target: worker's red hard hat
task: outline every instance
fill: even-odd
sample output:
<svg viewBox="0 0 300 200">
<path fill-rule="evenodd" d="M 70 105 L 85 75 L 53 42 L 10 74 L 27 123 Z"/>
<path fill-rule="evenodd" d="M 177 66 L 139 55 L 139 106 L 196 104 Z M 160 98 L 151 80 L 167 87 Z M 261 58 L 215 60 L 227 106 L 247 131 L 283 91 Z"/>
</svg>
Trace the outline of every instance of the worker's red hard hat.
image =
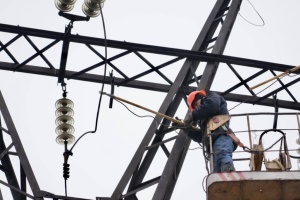
<svg viewBox="0 0 300 200">
<path fill-rule="evenodd" d="M 191 92 L 188 97 L 187 99 L 188 105 L 190 110 L 193 111 L 194 109 L 192 105 L 193 105 L 193 101 L 194 101 L 196 96 L 198 95 L 196 94 L 199 94 L 204 97 L 205 95 L 206 97 L 206 92 L 203 90 L 199 90 L 197 91 Z"/>
</svg>

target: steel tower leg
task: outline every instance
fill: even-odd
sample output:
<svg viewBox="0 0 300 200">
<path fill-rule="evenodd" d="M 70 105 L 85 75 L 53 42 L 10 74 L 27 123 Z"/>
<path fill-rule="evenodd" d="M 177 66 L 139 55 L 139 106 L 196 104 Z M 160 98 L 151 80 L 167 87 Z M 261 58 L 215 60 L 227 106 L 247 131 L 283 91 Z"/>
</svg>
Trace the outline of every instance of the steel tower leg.
<svg viewBox="0 0 300 200">
<path fill-rule="evenodd" d="M 187 139 L 185 135 L 181 134 L 176 141 L 166 164 L 160 180 L 154 195 L 153 199 L 157 200 L 170 199 L 173 191 L 188 149 L 187 147 L 190 143 L 190 139 Z M 222 54 L 224 50 L 239 9 L 240 8 L 241 0 L 233 0 L 226 15 L 224 22 L 217 38 L 215 44 L 213 48 L 212 53 L 217 54 Z M 204 89 L 209 91 L 215 76 L 219 62 L 214 63 L 207 63 L 199 84 L 197 89 Z"/>
<path fill-rule="evenodd" d="M 154 184 L 158 184 L 152 199 L 159 200 L 170 199 L 187 152 L 187 147 L 190 143 L 190 139 L 181 133 L 176 138 L 172 151 L 169 153 L 163 141 L 163 137 L 168 131 L 166 126 L 161 126 L 158 128 L 157 122 L 161 121 L 164 125 L 169 125 L 170 121 L 162 119 L 160 116 L 156 116 L 149 128 L 145 136 L 132 159 L 124 174 L 112 195 L 111 199 L 115 200 L 122 199 L 131 200 L 138 199 L 136 193 Z M 210 43 L 215 42 L 213 49 L 213 53 L 222 54 L 240 6 L 241 0 L 218 0 L 208 18 L 191 51 L 205 51 Z M 163 102 L 158 112 L 165 114 L 172 117 L 175 113 L 182 99 L 186 99 L 186 94 L 190 91 L 185 91 L 192 79 L 200 62 L 187 59 L 184 63 L 180 71 Z M 142 182 L 152 162 L 159 147 L 163 149 L 168 159 L 161 176 Z M 208 63 L 205 69 L 200 82 L 199 88 L 209 89 L 211 85 L 219 63 Z M 217 37 L 213 38 L 219 25 L 222 26 Z M 126 194 L 122 194 L 128 184 L 129 183 L 128 189 Z M 210 69 L 212 65 L 214 69 Z M 153 139 L 152 145 L 150 143 Z"/>
<path fill-rule="evenodd" d="M 34 196 L 37 197 L 40 190 L 32 169 L 29 162 L 16 129 L 14 125 L 11 117 L 0 90 L 0 111 L 6 124 L 7 130 L 3 128 L 0 120 L 0 136 L 1 134 L 0 143 L 0 152 L 1 150 L 0 158 L 2 165 L 1 170 L 4 172 L 7 179 L 7 186 L 10 187 L 12 195 L 14 200 L 25 200 L 26 196 L 33 197 L 26 193 L 26 188 L 25 184 L 27 179 L 32 191 Z M 16 149 L 15 155 L 19 157 L 21 167 L 20 178 L 20 185 L 16 176 L 12 163 L 11 163 L 9 154 L 13 154 L 8 151 L 13 147 Z M 3 132 L 6 132 L 11 138 L 12 142 L 7 148 L 3 139 Z M 34 198 L 40 200 L 44 198 Z M 4 185 L 5 183 L 0 182 Z"/>
</svg>

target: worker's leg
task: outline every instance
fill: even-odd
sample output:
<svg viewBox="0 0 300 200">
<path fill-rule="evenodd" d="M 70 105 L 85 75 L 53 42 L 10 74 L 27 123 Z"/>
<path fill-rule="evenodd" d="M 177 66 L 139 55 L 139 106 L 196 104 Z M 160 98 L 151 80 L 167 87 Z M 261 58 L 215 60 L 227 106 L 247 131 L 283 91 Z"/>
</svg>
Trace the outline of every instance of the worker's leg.
<svg viewBox="0 0 300 200">
<path fill-rule="evenodd" d="M 225 134 L 218 137 L 217 137 L 213 144 L 214 160 L 214 172 L 234 171 L 234 167 L 232 158 L 232 154 L 234 147 L 233 142 L 231 138 Z"/>
</svg>

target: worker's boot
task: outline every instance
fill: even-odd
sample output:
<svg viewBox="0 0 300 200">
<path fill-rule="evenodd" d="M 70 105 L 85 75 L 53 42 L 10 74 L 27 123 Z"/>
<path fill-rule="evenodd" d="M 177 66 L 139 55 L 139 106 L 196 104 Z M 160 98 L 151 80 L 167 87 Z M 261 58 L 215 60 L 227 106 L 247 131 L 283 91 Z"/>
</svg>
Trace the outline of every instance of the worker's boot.
<svg viewBox="0 0 300 200">
<path fill-rule="evenodd" d="M 235 170 L 234 166 L 230 163 L 226 163 L 225 165 L 221 166 L 221 172 L 228 172 L 235 171 Z"/>
</svg>

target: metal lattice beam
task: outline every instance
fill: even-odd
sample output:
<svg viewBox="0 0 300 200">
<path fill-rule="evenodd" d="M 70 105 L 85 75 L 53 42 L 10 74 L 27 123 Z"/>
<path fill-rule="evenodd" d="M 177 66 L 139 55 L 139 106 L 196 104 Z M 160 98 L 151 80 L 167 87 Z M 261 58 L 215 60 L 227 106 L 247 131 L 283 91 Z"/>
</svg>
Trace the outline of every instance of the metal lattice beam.
<svg viewBox="0 0 300 200">
<path fill-rule="evenodd" d="M 133 80 L 129 82 L 126 82 L 126 79 L 118 78 L 114 78 L 115 85 L 120 85 L 125 82 L 125 84 L 122 84 L 123 87 L 127 87 L 146 90 L 162 92 L 168 92 L 171 86 L 170 85 Z M 239 94 L 230 93 L 233 89 L 232 90 L 223 92 L 216 91 L 224 96 L 228 101 L 239 102 L 244 102 L 244 103 L 260 105 L 273 107 L 273 100 L 271 99 L 265 98 L 259 101 L 258 102 L 259 97 Z M 55 70 L 47 68 L 28 65 L 25 65 L 22 69 L 18 70 L 20 72 L 41 75 L 49 76 L 54 77 L 58 77 L 58 72 Z M 98 83 L 103 83 L 110 84 L 111 77 L 108 76 L 106 77 L 99 75 L 86 73 L 81 75 L 73 79 L 77 80 Z M 279 107 L 282 108 L 295 110 L 299 110 L 300 104 L 295 102 L 287 101 L 283 100 L 279 100 Z M 0 70 L 14 71 L 15 64 L 4 62 L 0 62 Z M 251 80 L 256 77 L 251 77 L 238 84 L 236 88 Z M 75 72 L 66 70 L 66 74 L 68 77 L 73 75 Z M 187 93 L 192 91 L 196 89 L 195 87 L 190 87 L 187 89 Z"/>
<path fill-rule="evenodd" d="M 33 193 L 36 197 L 40 189 L 28 159 L 18 134 L 11 117 L 0 90 L 0 110 L 6 125 L 8 131 L 12 141 L 12 143 L 16 151 L 18 157 L 20 161 L 21 168 L 23 172 L 21 174 L 21 188 L 16 178 L 13 166 L 11 165 L 8 153 L 4 155 L 1 161 L 3 163 L 5 170 L 5 174 L 12 193 L 14 199 L 25 199 L 24 195 L 29 196 L 26 192 L 20 189 L 26 189 L 24 185 L 24 179 L 26 175 L 26 177 Z M 1 143 L 1 150 L 7 148 L 2 138 Z M 37 198 L 36 199 L 42 200 L 43 198 Z M 2 137 L 2 128 L 1 130 L 1 139 Z"/>
</svg>

